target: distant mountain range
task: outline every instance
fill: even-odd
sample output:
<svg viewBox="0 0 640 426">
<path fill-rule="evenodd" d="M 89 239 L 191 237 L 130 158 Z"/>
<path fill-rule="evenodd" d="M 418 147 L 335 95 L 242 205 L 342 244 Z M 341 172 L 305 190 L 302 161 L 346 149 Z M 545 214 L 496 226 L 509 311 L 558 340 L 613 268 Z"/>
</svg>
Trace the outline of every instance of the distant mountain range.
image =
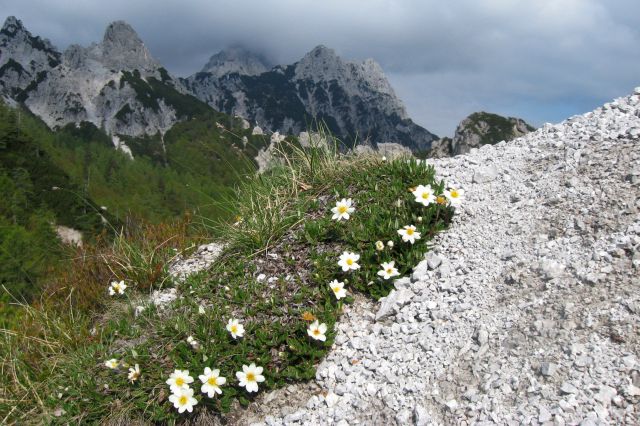
<svg viewBox="0 0 640 426">
<path fill-rule="evenodd" d="M 0 33 L 0 89 L 5 97 L 22 103 L 52 127 L 84 121 L 91 122 L 118 140 L 120 135 L 138 136 L 165 132 L 176 123 L 200 112 L 206 104 L 220 111 L 241 116 L 267 130 L 296 135 L 318 121 L 324 122 L 330 130 L 345 141 L 396 142 L 416 150 L 427 150 L 436 136 L 412 122 L 378 64 L 371 60 L 358 63 L 344 61 L 332 50 L 319 45 L 294 65 L 272 67 L 265 59 L 247 50 L 236 48 L 225 50 L 213 56 L 200 72 L 186 79 L 175 78 L 152 56 L 134 30 L 126 22 L 118 21 L 107 26 L 102 42 L 85 47 L 73 45 L 60 53 L 48 40 L 33 36 L 16 17 L 8 17 Z"/>
<path fill-rule="evenodd" d="M 248 51 L 224 51 L 213 57 L 225 61 L 212 61 L 200 72 L 182 81 L 188 91 L 218 110 L 242 116 L 268 129 L 287 134 L 296 134 L 307 129 L 315 120 L 325 123 L 331 131 L 347 142 L 368 142 L 373 145 L 385 142 L 397 143 L 417 151 L 430 149 L 430 143 L 438 137 L 416 124 L 409 118 L 404 106 L 393 90 L 379 65 L 370 58 L 361 63 L 343 61 L 333 50 L 319 45 L 294 64 L 269 68 L 267 63 Z"/>
<path fill-rule="evenodd" d="M 109 136 L 116 147 L 131 154 L 124 137 L 162 136 L 177 123 L 208 112 L 212 109 L 244 118 L 265 131 L 296 135 L 321 123 L 347 144 L 366 143 L 375 147 L 378 143 L 397 143 L 415 152 L 428 153 L 437 136 L 413 122 L 378 64 L 372 58 L 361 62 L 344 61 L 330 48 L 318 46 L 293 65 L 273 65 L 263 57 L 240 47 L 226 49 L 212 56 L 201 71 L 187 78 L 175 78 L 153 57 L 132 27 L 120 20 L 108 25 L 102 41 L 86 47 L 71 45 L 63 52 L 58 51 L 48 40 L 32 35 L 16 17 L 8 17 L 0 31 L 0 93 L 7 103 L 22 104 L 52 128 L 62 127 L 70 123 L 90 122 Z M 446 145 L 435 143 L 439 151 Z"/>
</svg>

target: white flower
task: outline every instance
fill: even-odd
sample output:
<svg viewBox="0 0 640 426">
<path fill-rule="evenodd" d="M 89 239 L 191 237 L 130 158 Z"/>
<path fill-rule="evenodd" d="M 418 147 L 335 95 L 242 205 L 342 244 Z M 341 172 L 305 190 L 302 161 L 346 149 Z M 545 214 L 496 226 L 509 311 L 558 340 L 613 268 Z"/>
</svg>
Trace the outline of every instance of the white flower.
<svg viewBox="0 0 640 426">
<path fill-rule="evenodd" d="M 387 160 L 386 156 L 382 156 L 382 158 L 381 158 L 383 162 Z"/>
<path fill-rule="evenodd" d="M 387 245 L 389 248 L 393 248 L 394 246 L 394 242 L 391 240 L 390 239 L 387 243 Z"/>
<path fill-rule="evenodd" d="M 129 368 L 128 379 L 131 383 L 133 383 L 138 380 L 141 374 L 141 371 L 138 363 L 134 365 L 136 366 Z"/>
<path fill-rule="evenodd" d="M 192 336 L 188 336 L 186 340 L 192 347 L 194 350 L 198 350 L 200 347 L 200 345 L 198 341 Z"/>
<path fill-rule="evenodd" d="M 460 205 L 464 197 L 464 190 L 451 188 L 452 189 L 446 190 L 444 191 L 444 195 L 448 200 L 451 205 L 455 207 Z"/>
<path fill-rule="evenodd" d="M 169 397 L 169 401 L 173 404 L 180 414 L 185 411 L 192 412 L 193 410 L 193 406 L 197 405 L 197 400 L 193 397 L 194 389 L 186 388 L 181 388 L 176 391 Z"/>
<path fill-rule="evenodd" d="M 326 335 L 327 327 L 325 323 L 321 323 L 317 320 L 310 324 L 307 332 L 310 337 L 316 340 L 325 341 L 326 339 Z"/>
<path fill-rule="evenodd" d="M 430 185 L 418 185 L 418 187 L 412 192 L 415 197 L 415 201 L 426 206 L 427 206 L 435 201 L 435 196 L 432 189 Z"/>
<path fill-rule="evenodd" d="M 420 239 L 421 235 L 420 233 L 416 231 L 416 227 L 413 225 L 408 225 L 403 227 L 403 229 L 397 230 L 398 234 L 402 236 L 402 240 L 405 242 L 409 242 L 413 245 L 415 241 Z"/>
<path fill-rule="evenodd" d="M 360 268 L 357 262 L 359 260 L 360 256 L 352 252 L 345 251 L 340 255 L 338 264 L 344 272 L 351 270 L 356 270 Z"/>
<path fill-rule="evenodd" d="M 180 370 L 176 369 L 170 376 L 170 378 L 165 383 L 170 386 L 172 393 L 177 394 L 180 389 L 189 389 L 189 384 L 195 380 L 189 375 L 189 370 Z"/>
<path fill-rule="evenodd" d="M 340 201 L 336 202 L 336 206 L 330 210 L 334 213 L 332 219 L 340 221 L 342 219 L 348 220 L 350 218 L 350 214 L 354 212 L 354 207 L 352 207 L 352 199 L 343 199 Z"/>
<path fill-rule="evenodd" d="M 422 215 L 421 217 L 420 215 L 418 218 L 417 216 L 417 221 L 418 223 L 422 223 L 423 219 Z"/>
<path fill-rule="evenodd" d="M 376 250 L 380 251 L 384 250 L 384 243 L 381 241 L 377 241 L 375 244 Z"/>
<path fill-rule="evenodd" d="M 265 380 L 264 376 L 262 375 L 263 369 L 262 367 L 257 367 L 253 362 L 250 366 L 244 365 L 242 366 L 243 372 L 236 372 L 236 376 L 239 381 L 239 385 L 242 387 L 245 387 L 248 392 L 258 392 L 258 382 L 264 382 Z"/>
<path fill-rule="evenodd" d="M 201 305 L 199 305 L 198 312 L 199 314 L 204 315 L 206 312 L 205 307 Z"/>
<path fill-rule="evenodd" d="M 120 294 L 120 295 L 124 294 L 125 289 L 128 287 L 124 282 L 125 281 L 119 281 L 121 282 L 112 281 L 110 285 L 109 290 L 109 294 L 112 296 L 116 294 Z"/>
<path fill-rule="evenodd" d="M 346 297 L 346 291 L 344 288 L 344 282 L 338 282 L 337 280 L 333 280 L 329 285 L 335 296 L 338 300 L 344 297 Z"/>
<path fill-rule="evenodd" d="M 111 369 L 115 369 L 118 368 L 119 363 L 117 359 L 108 359 L 104 364 L 107 368 Z"/>
<path fill-rule="evenodd" d="M 383 277 L 383 279 L 387 280 L 393 277 L 400 275 L 398 271 L 395 267 L 395 263 L 396 262 L 393 261 L 389 262 L 383 262 L 381 265 L 382 270 L 378 271 L 377 275 Z"/>
<path fill-rule="evenodd" d="M 199 379 L 203 384 L 201 388 L 202 393 L 207 394 L 209 398 L 213 398 L 217 394 L 221 394 L 222 392 L 220 386 L 226 384 L 226 378 L 219 375 L 220 371 L 217 369 L 212 370 L 208 367 L 206 367 L 203 375 L 199 375 Z"/>
<path fill-rule="evenodd" d="M 227 324 L 226 328 L 230 333 L 233 338 L 236 339 L 239 337 L 243 337 L 245 330 L 244 331 L 244 326 L 240 323 L 238 319 L 230 319 Z"/>
</svg>

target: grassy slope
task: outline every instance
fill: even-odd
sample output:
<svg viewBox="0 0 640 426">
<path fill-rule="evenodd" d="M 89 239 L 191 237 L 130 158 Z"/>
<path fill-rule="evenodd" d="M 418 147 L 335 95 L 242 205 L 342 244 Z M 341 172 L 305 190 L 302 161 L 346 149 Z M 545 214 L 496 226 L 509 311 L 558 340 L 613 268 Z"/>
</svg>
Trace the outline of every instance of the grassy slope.
<svg viewBox="0 0 640 426">
<path fill-rule="evenodd" d="M 86 188 L 88 196 L 116 216 L 123 220 L 130 215 L 157 223 L 175 218 L 187 211 L 207 217 L 217 217 L 226 213 L 221 204 L 242 175 L 254 172 L 255 165 L 252 159 L 259 148 L 265 145 L 264 137 L 250 135 L 248 130 L 240 130 L 239 123 L 228 116 L 212 112 L 175 125 L 164 137 L 165 151 L 159 135 L 142 138 L 121 137 L 132 150 L 135 160 L 131 161 L 125 154 L 114 149 L 109 138 L 91 124 L 83 123 L 79 128 L 71 124 L 55 132 L 48 131 L 45 125 L 32 117 L 27 129 L 58 166 L 66 172 L 74 182 L 78 182 Z M 242 136 L 247 136 L 249 142 L 246 147 L 242 142 Z"/>
<path fill-rule="evenodd" d="M 19 372 L 4 378 L 0 410 L 16 421 L 31 419 L 56 423 L 96 422 L 140 418 L 160 423 L 181 418 L 167 400 L 170 392 L 164 382 L 174 369 L 189 369 L 195 380 L 205 367 L 219 368 L 228 381 L 221 396 L 210 400 L 202 395 L 197 383 L 193 383 L 199 403 L 195 410 L 226 411 L 236 402 L 247 404 L 253 396 L 237 386 L 234 372 L 250 362 L 263 366 L 266 379 L 260 389 L 272 389 L 294 381 L 312 379 L 316 364 L 334 340 L 334 327 L 344 303 L 349 303 L 355 291 L 377 298 L 387 294 L 393 284 L 376 276 L 381 261 L 393 260 L 404 277 L 428 249 L 429 238 L 447 226 L 454 211 L 450 207 L 434 205 L 427 208 L 415 203 L 408 187 L 430 183 L 441 193 L 445 183 L 434 181 L 434 170 L 412 160 L 385 162 L 372 158 L 339 156 L 330 150 L 315 149 L 302 151 L 290 146 L 284 166 L 247 181 L 238 192 L 234 211 L 241 219 L 234 224 L 221 223 L 218 231 L 229 245 L 214 269 L 176 284 L 185 296 L 165 311 L 146 305 L 138 283 L 123 271 L 112 278 L 126 280 L 131 287 L 125 296 L 111 299 L 107 309 L 97 316 L 78 312 L 65 323 L 43 317 L 47 312 L 29 311 L 38 327 L 47 331 L 46 344 L 19 336 L 5 336 L 2 368 Z M 354 198 L 356 211 L 348 222 L 331 221 L 329 209 L 342 197 Z M 134 385 L 126 381 L 126 367 L 114 372 L 103 367 L 104 360 L 115 357 L 122 363 L 141 365 L 142 377 Z M 344 274 L 337 266 L 337 256 L 345 249 L 361 254 L 361 270 Z M 329 326 L 326 343 L 310 340 L 306 332 L 309 318 L 317 318 Z M 396 230 L 407 224 L 415 224 L 424 237 L 415 244 L 403 243 Z M 243 339 L 232 340 L 224 327 L 230 317 L 240 318 L 247 330 Z M 345 281 L 349 297 L 338 302 L 327 285 L 332 278 Z M 394 241 L 394 247 L 376 251 L 375 241 Z M 195 351 L 185 340 L 189 336 L 196 338 L 202 347 Z M 257 280 L 259 272 L 278 279 L 270 283 Z M 147 306 L 142 315 L 135 316 L 133 309 L 139 304 Z M 26 357 L 19 350 L 24 344 L 30 347 Z M 94 336 L 85 331 L 94 327 Z"/>
<path fill-rule="evenodd" d="M 131 160 L 123 153 L 114 149 L 109 137 L 90 123 L 72 124 L 53 132 L 42 121 L 25 111 L 12 109 L 0 104 L 0 189 L 3 197 L 0 203 L 0 284 L 9 291 L 0 293 L 0 322 L 15 321 L 15 315 L 9 304 L 11 295 L 28 300 L 37 297 L 42 287 L 48 287 L 53 268 L 64 269 L 69 254 L 62 250 L 55 234 L 49 228 L 51 222 L 83 231 L 85 243 L 90 242 L 103 231 L 111 233 L 127 223 L 127 232 L 133 232 L 140 222 L 171 223 L 187 213 L 196 220 L 223 218 L 228 215 L 227 201 L 233 194 L 233 187 L 246 174 L 252 174 L 256 167 L 252 159 L 265 143 L 265 137 L 249 135 L 250 130 L 241 130 L 239 120 L 209 110 L 194 118 L 178 124 L 165 135 L 166 154 L 158 136 L 141 139 L 127 139 L 134 152 L 135 160 Z M 246 144 L 242 142 L 243 135 L 249 140 Z"/>
</svg>

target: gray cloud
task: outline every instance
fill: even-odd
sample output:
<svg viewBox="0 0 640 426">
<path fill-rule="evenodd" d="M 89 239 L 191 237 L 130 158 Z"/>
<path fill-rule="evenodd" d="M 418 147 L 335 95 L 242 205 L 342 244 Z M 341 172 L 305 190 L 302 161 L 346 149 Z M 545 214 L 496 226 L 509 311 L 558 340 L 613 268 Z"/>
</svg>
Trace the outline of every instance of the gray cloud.
<svg viewBox="0 0 640 426">
<path fill-rule="evenodd" d="M 329 45 L 345 58 L 355 59 L 374 58 L 381 64 L 414 120 L 437 134 L 451 135 L 457 123 L 469 113 L 481 110 L 522 117 L 536 125 L 587 111 L 612 98 L 626 94 L 640 82 L 640 3 L 635 0 L 539 0 L 535 1 L 497 0 L 462 0 L 447 2 L 436 0 L 378 0 L 326 1 L 292 0 L 253 1 L 223 0 L 149 1 L 4 0 L 3 11 L 20 18 L 33 33 L 49 38 L 61 49 L 72 43 L 88 44 L 101 39 L 105 26 L 112 20 L 123 19 L 131 23 L 156 57 L 174 74 L 186 76 L 200 69 L 211 54 L 229 45 L 240 44 L 263 53 L 277 63 L 292 63 L 317 44 Z"/>
</svg>

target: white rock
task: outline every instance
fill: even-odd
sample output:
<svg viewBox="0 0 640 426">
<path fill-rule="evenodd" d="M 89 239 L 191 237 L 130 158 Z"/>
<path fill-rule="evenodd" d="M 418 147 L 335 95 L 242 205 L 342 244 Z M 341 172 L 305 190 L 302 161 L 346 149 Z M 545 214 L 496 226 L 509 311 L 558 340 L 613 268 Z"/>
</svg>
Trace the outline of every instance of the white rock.
<svg viewBox="0 0 640 426">
<path fill-rule="evenodd" d="M 473 177 L 473 182 L 481 184 L 490 182 L 495 180 L 499 176 L 499 172 L 495 166 L 488 166 L 475 170 Z"/>
</svg>

